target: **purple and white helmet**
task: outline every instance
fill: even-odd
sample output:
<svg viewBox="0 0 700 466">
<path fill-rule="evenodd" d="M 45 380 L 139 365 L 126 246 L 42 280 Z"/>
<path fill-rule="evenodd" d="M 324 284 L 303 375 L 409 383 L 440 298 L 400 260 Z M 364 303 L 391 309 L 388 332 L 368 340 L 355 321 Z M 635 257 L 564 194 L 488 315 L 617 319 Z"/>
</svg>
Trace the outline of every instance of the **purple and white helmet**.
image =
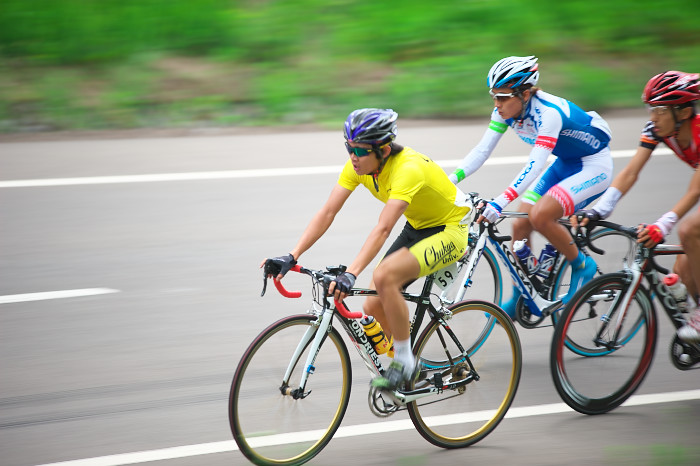
<svg viewBox="0 0 700 466">
<path fill-rule="evenodd" d="M 346 140 L 352 140 L 353 142 L 369 144 L 373 146 L 380 146 L 393 141 L 396 137 L 397 133 L 397 122 L 398 114 L 391 109 L 364 108 L 353 111 L 346 120 L 344 126 L 344 135 Z"/>
<path fill-rule="evenodd" d="M 539 75 L 537 60 L 536 56 L 528 56 L 524 57 L 512 56 L 500 60 L 493 65 L 488 74 L 487 79 L 487 84 L 490 89 L 497 88 L 509 88 L 516 89 L 521 86 L 529 84 L 536 85 L 538 81 Z"/>
</svg>

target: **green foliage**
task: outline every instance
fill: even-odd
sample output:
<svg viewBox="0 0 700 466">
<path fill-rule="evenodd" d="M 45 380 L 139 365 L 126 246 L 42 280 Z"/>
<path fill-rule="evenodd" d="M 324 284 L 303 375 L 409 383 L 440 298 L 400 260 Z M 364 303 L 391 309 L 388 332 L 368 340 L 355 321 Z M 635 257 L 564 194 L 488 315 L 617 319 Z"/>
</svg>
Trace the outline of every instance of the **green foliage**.
<svg viewBox="0 0 700 466">
<path fill-rule="evenodd" d="M 641 87 L 651 75 L 666 69 L 696 70 L 700 49 L 700 3 L 683 0 L 532 0 L 526 4 L 514 1 L 460 0 L 451 2 L 327 0 L 1 0 L 0 5 L 0 132 L 23 126 L 57 128 L 198 124 L 259 124 L 331 121 L 345 116 L 350 109 L 362 106 L 388 106 L 409 117 L 465 117 L 487 113 L 491 103 L 485 93 L 485 74 L 494 61 L 505 56 L 535 54 L 540 58 L 541 86 L 548 91 L 568 98 L 586 109 L 638 106 Z"/>
</svg>

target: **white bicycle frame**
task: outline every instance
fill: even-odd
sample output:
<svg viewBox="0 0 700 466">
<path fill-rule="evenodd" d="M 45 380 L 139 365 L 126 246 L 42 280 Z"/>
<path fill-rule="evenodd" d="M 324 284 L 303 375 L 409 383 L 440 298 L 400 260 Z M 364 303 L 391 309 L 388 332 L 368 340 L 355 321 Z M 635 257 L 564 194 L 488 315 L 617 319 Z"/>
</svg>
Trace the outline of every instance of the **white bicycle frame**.
<svg viewBox="0 0 700 466">
<path fill-rule="evenodd" d="M 507 268 L 513 281 L 520 291 L 525 301 L 533 313 L 538 316 L 542 313 L 550 314 L 554 310 L 561 305 L 561 300 L 550 301 L 542 297 L 536 290 L 530 279 L 517 264 L 517 260 L 506 242 L 499 243 L 488 235 L 488 231 L 484 229 L 473 248 L 468 252 L 469 256 L 466 265 L 465 277 L 453 302 L 462 301 L 467 289 L 471 286 L 471 278 L 485 248 L 489 248 L 494 256 Z M 517 212 L 502 212 L 502 218 L 512 218 L 527 217 L 527 213 Z M 442 291 L 441 300 L 449 302 L 447 294 L 451 287 Z M 553 270 L 559 270 L 564 257 L 560 255 Z M 493 253 L 494 248 L 499 254 Z"/>
</svg>

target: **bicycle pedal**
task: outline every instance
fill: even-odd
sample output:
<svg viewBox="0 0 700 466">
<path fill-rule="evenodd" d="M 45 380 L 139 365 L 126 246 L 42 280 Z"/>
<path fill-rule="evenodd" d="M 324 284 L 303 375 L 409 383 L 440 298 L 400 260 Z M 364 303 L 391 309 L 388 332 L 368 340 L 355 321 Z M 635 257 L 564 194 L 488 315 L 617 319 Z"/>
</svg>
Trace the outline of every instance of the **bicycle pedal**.
<svg viewBox="0 0 700 466">
<path fill-rule="evenodd" d="M 433 385 L 439 388 L 443 387 L 444 386 L 443 381 L 442 374 L 438 372 L 436 372 L 433 376 Z"/>
<path fill-rule="evenodd" d="M 564 306 L 561 300 L 557 300 L 552 304 L 546 307 L 546 308 L 542 310 L 542 315 L 546 317 L 557 311 L 561 310 Z"/>
</svg>

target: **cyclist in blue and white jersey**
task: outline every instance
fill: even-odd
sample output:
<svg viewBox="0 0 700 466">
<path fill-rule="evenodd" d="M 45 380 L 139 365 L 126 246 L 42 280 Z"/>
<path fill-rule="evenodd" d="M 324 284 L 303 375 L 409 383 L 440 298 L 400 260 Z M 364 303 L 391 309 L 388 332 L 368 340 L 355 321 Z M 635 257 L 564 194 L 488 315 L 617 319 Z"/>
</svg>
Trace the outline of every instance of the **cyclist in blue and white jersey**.
<svg viewBox="0 0 700 466">
<path fill-rule="evenodd" d="M 572 213 L 598 197 L 609 185 L 612 179 L 613 165 L 609 147 L 611 132 L 606 122 L 596 112 L 586 112 L 571 102 L 543 91 L 536 86 L 539 76 L 537 58 L 533 56 L 520 57 L 514 56 L 497 61 L 488 73 L 487 84 L 495 104 L 489 127 L 480 142 L 474 147 L 449 177 L 455 184 L 475 172 L 488 158 L 506 130 L 511 127 L 522 140 L 533 147 L 527 162 L 503 192 L 488 203 L 483 215 L 477 221 L 496 221 L 504 207 L 522 195 L 523 199 L 519 209 L 529 214 L 528 218 L 516 219 L 513 225 L 513 238 L 517 240 L 530 237 L 533 230 L 541 233 L 572 264 L 572 279 L 569 291 L 562 301 L 566 303 L 581 286 L 592 278 L 596 270 L 596 264 L 592 258 L 584 255 L 571 240 L 570 234 L 557 220 Z M 514 287 L 512 299 L 502 306 L 513 317 L 520 291 Z M 547 168 L 547 160 L 551 154 L 557 159 Z"/>
</svg>

